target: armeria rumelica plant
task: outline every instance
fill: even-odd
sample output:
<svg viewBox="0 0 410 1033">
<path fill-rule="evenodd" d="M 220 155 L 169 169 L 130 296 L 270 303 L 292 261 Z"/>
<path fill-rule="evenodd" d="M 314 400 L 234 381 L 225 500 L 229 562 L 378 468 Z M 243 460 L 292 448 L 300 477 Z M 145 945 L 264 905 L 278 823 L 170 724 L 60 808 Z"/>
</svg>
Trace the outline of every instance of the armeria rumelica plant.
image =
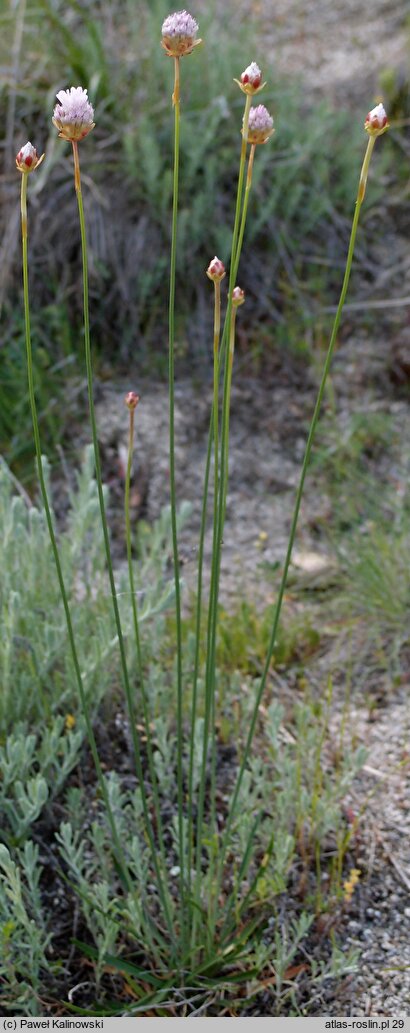
<svg viewBox="0 0 410 1033">
<path fill-rule="evenodd" d="M 267 904 L 260 891 L 266 869 L 281 853 L 272 833 L 263 857 L 256 850 L 256 832 L 261 816 L 256 809 L 254 823 L 238 841 L 239 812 L 244 785 L 254 762 L 252 754 L 258 715 L 273 657 L 307 469 L 348 286 L 360 214 L 375 140 L 389 127 L 382 103 L 368 113 L 365 123 L 368 142 L 360 175 L 343 283 L 307 441 L 265 661 L 250 705 L 247 728 L 242 729 L 243 746 L 222 821 L 217 802 L 218 757 L 217 753 L 218 691 L 217 652 L 221 563 L 229 473 L 229 422 L 238 311 L 245 301 L 246 268 L 237 284 L 257 150 L 271 141 L 274 131 L 273 118 L 262 103 L 251 104 L 265 86 L 259 66 L 253 60 L 236 81 L 245 98 L 241 129 L 242 135 L 230 256 L 212 258 L 205 273 L 214 286 L 213 394 L 205 472 L 198 560 L 194 648 L 188 663 L 184 651 L 175 467 L 175 295 L 178 234 L 178 200 L 181 100 L 184 96 L 185 56 L 197 61 L 198 25 L 190 14 L 182 10 L 164 19 L 161 44 L 174 67 L 172 99 L 174 122 L 173 195 L 169 290 L 169 465 L 175 616 L 175 661 L 176 737 L 175 770 L 160 774 L 151 718 L 150 693 L 141 645 L 138 609 L 138 565 L 133 558 L 130 513 L 130 485 L 139 396 L 131 390 L 124 400 L 129 413 L 129 441 L 124 502 L 129 584 L 137 670 L 130 669 L 111 554 L 102 478 L 95 410 L 89 312 L 87 243 L 80 170 L 79 144 L 94 128 L 94 113 L 85 89 L 79 86 L 58 92 L 53 120 L 61 138 L 72 144 L 82 252 L 85 361 L 95 467 L 107 569 L 135 768 L 143 836 L 124 837 L 117 804 L 102 768 L 77 653 L 71 610 L 76 601 L 68 598 L 44 475 L 33 377 L 28 282 L 27 180 L 42 160 L 29 142 L 19 152 L 16 165 L 22 175 L 21 200 L 24 296 L 29 387 L 40 486 L 68 630 L 68 637 L 84 718 L 110 834 L 113 860 L 126 905 L 112 912 L 111 920 L 129 945 L 145 955 L 144 970 L 127 965 L 128 976 L 155 977 L 157 990 L 176 984 L 189 986 L 226 971 L 264 920 Z M 204 598 L 204 541 L 211 489 L 213 496 L 213 542 L 208 599 Z M 164 813 L 161 776 L 176 779 L 176 811 L 172 819 Z M 224 278 L 227 282 L 225 320 L 221 324 L 221 297 Z M 66 829 L 62 840 L 68 857 L 70 839 Z M 147 881 L 155 888 L 151 894 L 141 892 Z M 120 957 L 109 961 L 121 969 Z"/>
</svg>

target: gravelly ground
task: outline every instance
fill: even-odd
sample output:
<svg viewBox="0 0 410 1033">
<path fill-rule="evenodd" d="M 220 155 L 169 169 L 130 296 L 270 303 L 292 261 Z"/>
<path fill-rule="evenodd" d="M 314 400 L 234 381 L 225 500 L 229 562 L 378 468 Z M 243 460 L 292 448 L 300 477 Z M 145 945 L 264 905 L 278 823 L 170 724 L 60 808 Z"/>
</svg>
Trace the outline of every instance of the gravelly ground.
<svg viewBox="0 0 410 1033">
<path fill-rule="evenodd" d="M 406 20 L 409 5 L 401 0 L 372 0 L 371 5 L 362 4 L 355 0 L 344 0 L 343 4 L 328 0 L 308 0 L 303 4 L 298 0 L 255 0 L 251 4 L 246 0 L 229 0 L 225 5 L 227 16 L 232 12 L 232 18 L 241 17 L 246 24 L 252 19 L 261 25 L 261 54 L 269 53 L 269 60 L 279 72 L 287 76 L 301 78 L 311 90 L 318 91 L 338 103 L 344 104 L 347 98 L 357 97 L 361 90 L 365 95 L 365 107 L 380 90 L 379 73 L 387 68 L 406 70 L 408 59 L 406 48 Z"/>
</svg>

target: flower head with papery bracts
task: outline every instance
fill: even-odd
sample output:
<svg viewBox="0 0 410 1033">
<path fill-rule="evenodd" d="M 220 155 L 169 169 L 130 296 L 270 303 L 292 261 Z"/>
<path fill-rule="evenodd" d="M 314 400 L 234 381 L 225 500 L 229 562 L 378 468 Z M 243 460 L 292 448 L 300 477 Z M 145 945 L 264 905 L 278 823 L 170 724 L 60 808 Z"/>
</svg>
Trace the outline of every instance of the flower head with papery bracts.
<svg viewBox="0 0 410 1033">
<path fill-rule="evenodd" d="M 249 95 L 254 95 L 262 90 L 267 83 L 262 83 L 262 74 L 260 69 L 256 62 L 252 62 L 241 74 L 240 80 L 234 79 L 242 91 L 243 92 Z"/>
<path fill-rule="evenodd" d="M 94 127 L 94 110 L 88 99 L 87 90 L 80 87 L 72 87 L 68 90 L 62 90 L 56 95 L 59 102 L 55 107 L 52 120 L 58 131 L 61 138 L 71 141 L 78 141 L 84 138 Z"/>
<path fill-rule="evenodd" d="M 198 29 L 198 25 L 194 18 L 185 10 L 170 14 L 164 21 L 162 27 L 162 45 L 168 56 L 175 57 L 180 57 L 185 56 L 191 53 L 195 46 L 199 45 L 203 41 L 195 39 Z"/>
<path fill-rule="evenodd" d="M 232 292 L 232 304 L 234 308 L 236 308 L 243 304 L 245 300 L 245 292 L 239 286 L 235 286 Z"/>
<path fill-rule="evenodd" d="M 216 255 L 211 261 L 206 272 L 207 276 L 214 282 L 220 282 L 226 275 L 224 264 Z"/>
<path fill-rule="evenodd" d="M 250 109 L 247 136 L 247 142 L 251 144 L 262 144 L 266 142 L 274 132 L 273 123 L 273 119 L 263 104 Z"/>
<path fill-rule="evenodd" d="M 129 391 L 126 396 L 124 400 L 125 404 L 130 411 L 134 411 L 140 401 L 140 397 L 135 391 Z"/>
<path fill-rule="evenodd" d="M 364 125 L 365 128 L 368 133 L 373 136 L 378 136 L 385 132 L 389 127 L 389 125 L 386 112 L 382 103 L 379 103 L 376 107 L 369 112 L 366 118 Z"/>
<path fill-rule="evenodd" d="M 40 164 L 43 160 L 45 155 L 43 154 L 39 157 L 35 148 L 29 141 L 19 151 L 16 157 L 16 166 L 19 171 L 23 173 L 28 173 L 34 171 Z"/>
</svg>

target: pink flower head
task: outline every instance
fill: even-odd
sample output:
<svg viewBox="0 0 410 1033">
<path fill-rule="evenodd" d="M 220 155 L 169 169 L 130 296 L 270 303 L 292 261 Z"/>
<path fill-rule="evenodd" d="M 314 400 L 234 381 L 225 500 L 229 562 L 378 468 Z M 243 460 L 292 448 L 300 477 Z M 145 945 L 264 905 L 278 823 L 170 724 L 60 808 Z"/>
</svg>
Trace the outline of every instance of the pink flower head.
<svg viewBox="0 0 410 1033">
<path fill-rule="evenodd" d="M 262 144 L 266 142 L 274 132 L 273 123 L 273 119 L 264 105 L 259 105 L 250 109 L 248 127 L 247 142 L 251 144 Z"/>
<path fill-rule="evenodd" d="M 164 21 L 162 27 L 162 45 L 168 55 L 172 57 L 180 57 L 190 54 L 192 50 L 202 41 L 194 39 L 198 30 L 198 25 L 194 18 L 185 10 L 170 14 Z"/>
<path fill-rule="evenodd" d="M 76 141 L 83 139 L 94 127 L 94 110 L 88 99 L 87 90 L 80 87 L 72 87 L 68 90 L 61 90 L 56 95 L 59 102 L 55 107 L 52 120 L 59 132 L 59 136 L 65 140 Z"/>
<path fill-rule="evenodd" d="M 237 285 L 232 292 L 232 304 L 234 308 L 236 308 L 243 304 L 245 300 L 245 292 Z"/>
<path fill-rule="evenodd" d="M 28 173 L 34 171 L 44 159 L 44 153 L 39 158 L 36 149 L 29 141 L 19 151 L 16 157 L 16 168 L 23 173 Z"/>
<path fill-rule="evenodd" d="M 222 261 L 216 256 L 215 256 L 210 263 L 206 272 L 207 276 L 214 282 L 220 282 L 226 275 L 225 271 L 225 267 Z"/>
<path fill-rule="evenodd" d="M 386 113 L 383 104 L 380 103 L 368 113 L 364 124 L 365 128 L 370 135 L 375 136 L 381 135 L 389 126 Z"/>
<path fill-rule="evenodd" d="M 140 400 L 140 397 L 135 391 L 131 391 L 126 394 L 124 401 L 127 408 L 131 411 L 135 410 Z"/>
<path fill-rule="evenodd" d="M 242 72 L 240 81 L 236 79 L 234 80 L 239 86 L 244 93 L 253 95 L 260 91 L 266 84 L 261 82 L 262 78 L 261 70 L 260 69 L 256 62 L 253 62 Z"/>
</svg>

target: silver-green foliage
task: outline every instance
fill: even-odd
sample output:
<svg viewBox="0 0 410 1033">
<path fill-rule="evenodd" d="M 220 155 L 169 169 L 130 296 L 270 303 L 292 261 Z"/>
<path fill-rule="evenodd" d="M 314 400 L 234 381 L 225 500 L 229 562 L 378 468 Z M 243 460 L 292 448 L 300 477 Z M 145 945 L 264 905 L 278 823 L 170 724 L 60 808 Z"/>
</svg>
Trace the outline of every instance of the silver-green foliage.
<svg viewBox="0 0 410 1033">
<path fill-rule="evenodd" d="M 69 820 L 62 824 L 56 836 L 62 860 L 70 881 L 77 893 L 85 922 L 93 937 L 97 952 L 97 983 L 107 954 L 124 944 L 127 931 L 135 942 L 136 937 L 146 942 L 149 937 L 146 909 L 147 895 L 156 896 L 156 887 L 150 881 L 149 853 L 145 840 L 140 791 L 124 789 L 116 772 L 112 770 L 107 778 L 107 788 L 111 807 L 114 814 L 119 834 L 126 848 L 127 860 L 133 883 L 133 893 L 125 891 L 118 881 L 118 872 L 112 857 L 110 831 L 102 815 L 89 823 L 82 814 L 79 822 L 77 791 L 73 789 L 67 796 L 67 808 Z"/>
<path fill-rule="evenodd" d="M 0 729 L 4 736 L 19 720 L 31 727 L 36 723 L 45 724 L 57 713 L 66 713 L 76 707 L 77 694 L 70 655 L 67 645 L 67 629 L 44 514 L 36 505 L 28 506 L 21 496 L 13 494 L 13 485 L 6 467 L 0 469 L 0 562 L 2 573 L 0 585 L 0 618 L 2 629 L 0 644 L 0 676 L 2 687 L 0 702 Z M 66 529 L 59 539 L 64 574 L 72 604 L 73 625 L 87 693 L 101 698 L 107 683 L 107 658 L 112 651 L 112 625 L 105 587 L 104 564 L 100 534 L 96 520 L 96 492 L 89 452 L 87 452 L 77 487 L 70 499 L 71 506 Z"/>
<path fill-rule="evenodd" d="M 2 630 L 0 646 L 0 838 L 9 845 L 21 843 L 47 802 L 59 792 L 78 758 L 85 736 L 85 728 L 79 705 L 77 687 L 67 637 L 67 628 L 43 511 L 17 494 L 5 463 L 0 469 L 0 620 Z M 65 530 L 59 534 L 59 546 L 63 571 L 69 597 L 75 638 L 86 693 L 93 713 L 117 678 L 117 637 L 113 624 L 101 530 L 97 517 L 98 501 L 91 452 L 88 448 L 74 489 L 69 494 L 69 508 Z M 170 514 L 167 509 L 153 526 L 143 534 L 136 574 L 141 623 L 152 622 L 170 603 L 174 591 L 167 571 L 170 531 Z M 132 627 L 128 592 L 124 592 L 124 629 L 126 638 Z M 72 728 L 66 726 L 67 716 L 72 717 Z"/>
<path fill-rule="evenodd" d="M 289 722 L 281 705 L 273 702 L 264 715 L 262 736 L 257 755 L 251 758 L 242 783 L 238 816 L 233 828 L 234 857 L 248 859 L 232 866 L 231 887 L 219 917 L 222 934 L 233 940 L 250 907 L 260 907 L 271 915 L 272 936 L 262 942 L 265 960 L 273 965 L 277 974 L 278 1008 L 283 989 L 284 974 L 308 936 L 312 916 L 310 912 L 279 920 L 281 897 L 290 892 L 294 875 L 300 865 L 299 838 L 302 831 L 314 854 L 331 832 L 335 844 L 343 835 L 342 801 L 364 758 L 363 751 L 345 751 L 345 758 L 339 767 L 325 761 L 329 737 L 327 705 L 312 701 L 296 704 L 289 734 Z M 111 852 L 109 830 L 102 812 L 85 830 L 78 818 L 77 798 L 69 804 L 69 821 L 61 827 L 58 837 L 61 855 L 80 898 L 84 917 L 96 947 L 99 971 L 106 952 L 119 952 L 148 934 L 146 906 L 155 910 L 156 891 L 146 842 L 138 788 L 126 788 L 117 773 L 111 772 L 107 782 L 111 802 L 134 881 L 135 891 L 133 895 L 123 893 Z M 159 776 L 162 807 L 171 815 L 167 832 L 167 877 L 171 891 L 177 882 L 180 869 L 179 843 L 175 815 L 175 783 L 170 777 L 172 747 L 175 741 L 172 706 L 163 716 L 161 730 L 156 723 L 154 737 L 156 744 L 155 762 Z M 201 885 L 201 899 L 205 937 L 207 917 L 214 893 L 212 857 L 219 844 L 210 829 L 205 833 Z M 235 777 L 233 770 L 228 772 L 228 785 L 221 778 L 221 790 L 229 806 L 229 783 Z M 249 944 L 249 960 L 257 949 L 255 940 Z"/>
<path fill-rule="evenodd" d="M 46 953 L 51 937 L 45 926 L 39 887 L 41 872 L 38 847 L 27 840 L 23 848 L 18 851 L 14 860 L 5 846 L 0 843 L 0 981 L 3 1007 L 27 1015 L 36 1015 L 42 1011 L 38 996 L 44 974 L 51 967 Z"/>
<path fill-rule="evenodd" d="M 69 870 L 70 879 L 75 878 L 76 888 L 80 898 L 84 916 L 88 925 L 92 927 L 98 951 L 97 982 L 99 978 L 105 954 L 112 951 L 118 934 L 119 924 L 119 911 L 118 902 L 112 892 L 112 888 L 105 876 L 104 869 L 106 861 L 101 856 L 100 844 L 101 840 L 100 829 L 94 824 L 91 828 L 91 837 L 94 849 L 91 855 L 87 847 L 87 842 L 78 831 L 74 831 L 68 822 L 63 824 L 57 837 L 60 845 L 61 854 Z M 100 861 L 102 870 L 98 871 Z"/>
<path fill-rule="evenodd" d="M 84 723 L 79 713 L 74 675 L 67 643 L 67 629 L 43 512 L 14 493 L 13 483 L 6 467 L 2 466 L 0 474 L 0 560 L 2 575 L 0 586 L 0 618 L 2 629 L 0 645 L 0 806 L 2 837 L 7 843 L 21 842 L 51 796 L 58 792 L 75 763 L 84 739 Z M 96 706 L 109 686 L 113 635 L 106 595 L 101 589 L 104 569 L 100 532 L 96 529 L 96 492 L 90 457 L 88 451 L 73 495 L 66 530 L 60 537 L 61 556 L 66 582 L 72 601 L 73 624 L 87 692 Z M 69 713 L 74 715 L 75 730 L 68 731 L 64 721 Z"/>
<path fill-rule="evenodd" d="M 400 652 L 409 642 L 410 571 L 408 561 L 410 542 L 410 501 L 409 482 L 410 460 L 408 437 L 401 426 L 406 415 L 401 410 L 395 415 L 373 407 L 369 412 L 335 413 L 324 419 L 315 467 L 326 480 L 322 488 L 331 499 L 332 517 L 324 529 L 339 564 L 338 592 L 330 602 L 330 612 L 338 620 L 341 614 L 354 635 L 354 655 L 351 668 L 368 680 L 369 658 L 373 656 L 378 667 L 382 661 L 400 673 Z"/>
<path fill-rule="evenodd" d="M 84 725 L 82 721 L 74 732 L 66 730 L 64 717 L 57 717 L 52 719 L 50 726 L 27 735 L 27 725 L 20 722 L 6 740 L 4 746 L 0 747 L 0 813 L 2 817 L 2 834 L 8 842 L 21 842 L 49 799 L 58 793 L 76 762 L 84 737 Z"/>
</svg>

